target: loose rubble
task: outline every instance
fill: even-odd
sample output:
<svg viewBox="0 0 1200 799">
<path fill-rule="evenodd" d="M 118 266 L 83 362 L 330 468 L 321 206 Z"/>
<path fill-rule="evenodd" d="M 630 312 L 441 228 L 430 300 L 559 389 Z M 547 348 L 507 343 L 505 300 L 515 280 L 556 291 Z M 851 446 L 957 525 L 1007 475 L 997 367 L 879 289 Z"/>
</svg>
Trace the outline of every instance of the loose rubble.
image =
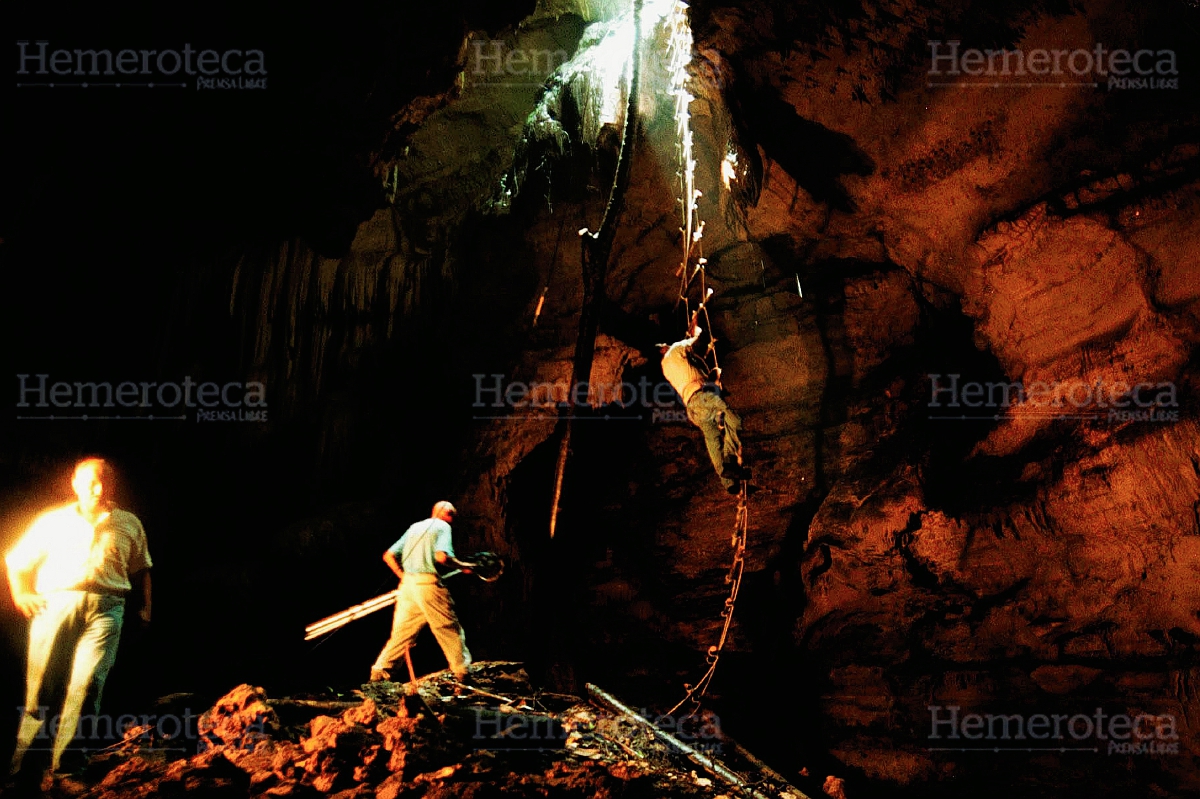
<svg viewBox="0 0 1200 799">
<path fill-rule="evenodd" d="M 477 663 L 470 686 L 458 685 L 447 672 L 431 675 L 410 685 L 386 681 L 366 684 L 349 699 L 269 699 L 261 688 L 241 684 L 198 718 L 194 735 L 186 742 L 160 737 L 152 726 L 129 727 L 121 745 L 92 759 L 80 778 L 52 786 L 47 795 L 108 799 L 146 799 L 184 796 L 245 798 L 428 799 L 522 796 L 646 799 L 737 796 L 732 787 L 702 771 L 657 737 L 650 724 L 591 705 L 577 697 L 534 690 L 519 663 Z M 716 748 L 720 730 L 704 726 L 711 719 L 698 714 L 692 727 L 674 730 L 694 746 Z M 764 795 L 784 799 L 807 799 L 800 793 L 775 790 Z"/>
</svg>

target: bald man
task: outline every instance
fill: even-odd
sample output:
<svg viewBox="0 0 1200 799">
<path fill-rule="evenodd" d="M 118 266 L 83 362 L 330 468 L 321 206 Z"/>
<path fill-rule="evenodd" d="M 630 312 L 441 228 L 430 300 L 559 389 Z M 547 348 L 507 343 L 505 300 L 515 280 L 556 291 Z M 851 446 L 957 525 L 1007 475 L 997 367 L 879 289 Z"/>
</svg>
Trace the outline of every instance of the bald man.
<svg viewBox="0 0 1200 799">
<path fill-rule="evenodd" d="M 383 560 L 401 581 L 395 609 L 391 634 L 371 669 L 371 681 L 388 680 L 392 666 L 414 642 L 422 628 L 428 624 L 444 654 L 456 679 L 461 682 L 466 680 L 472 656 L 466 646 L 464 631 L 456 616 L 452 599 L 440 578 L 436 567 L 450 565 L 469 573 L 473 565 L 455 559 L 451 527 L 457 509 L 449 502 L 441 501 L 434 505 L 430 518 L 411 525 L 399 540 L 383 554 Z"/>
</svg>

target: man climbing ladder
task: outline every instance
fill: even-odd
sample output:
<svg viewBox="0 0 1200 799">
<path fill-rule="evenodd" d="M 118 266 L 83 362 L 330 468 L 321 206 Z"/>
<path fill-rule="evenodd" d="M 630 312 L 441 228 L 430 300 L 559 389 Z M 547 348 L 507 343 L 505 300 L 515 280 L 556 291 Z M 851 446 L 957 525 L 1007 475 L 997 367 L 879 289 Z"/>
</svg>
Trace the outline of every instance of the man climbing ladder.
<svg viewBox="0 0 1200 799">
<path fill-rule="evenodd" d="M 693 362 L 690 351 L 703 332 L 700 326 L 693 323 L 688 337 L 672 344 L 659 344 L 663 374 L 682 399 L 690 421 L 703 432 L 708 453 L 717 474 L 728 493 L 737 494 L 741 489 L 740 482 L 749 479 L 750 475 L 744 464 L 739 433 L 742 422 L 735 412 L 727 406 L 720 394 L 719 386 L 707 380 L 705 375 Z"/>
</svg>

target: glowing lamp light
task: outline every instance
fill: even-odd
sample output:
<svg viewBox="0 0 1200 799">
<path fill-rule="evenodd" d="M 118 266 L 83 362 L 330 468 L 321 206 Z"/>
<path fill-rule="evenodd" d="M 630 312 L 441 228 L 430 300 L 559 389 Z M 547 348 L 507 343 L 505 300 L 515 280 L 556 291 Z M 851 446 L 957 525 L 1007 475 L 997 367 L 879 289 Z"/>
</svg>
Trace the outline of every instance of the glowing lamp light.
<svg viewBox="0 0 1200 799">
<path fill-rule="evenodd" d="M 727 154 L 721 165 L 721 174 L 724 185 L 726 189 L 730 188 L 732 182 L 737 179 L 736 167 L 737 165 L 737 154 L 733 152 Z"/>
<path fill-rule="evenodd" d="M 74 587 L 98 573 L 101 569 L 104 561 L 104 546 L 97 541 L 92 526 L 76 513 L 57 512 L 44 515 L 33 523 L 40 528 L 38 538 L 51 542 L 48 548 L 51 554 L 42 561 L 37 573 L 36 588 L 40 593 Z"/>
<path fill-rule="evenodd" d="M 569 78 L 585 82 L 582 95 L 595 112 L 601 124 L 616 124 L 622 119 L 625 111 L 625 99 L 631 75 L 631 60 L 635 31 L 633 14 L 631 9 L 609 23 L 600 40 L 587 51 L 584 58 L 576 59 Z M 647 0 L 643 4 L 641 18 L 642 40 L 649 40 L 656 23 L 676 12 L 675 0 Z"/>
</svg>

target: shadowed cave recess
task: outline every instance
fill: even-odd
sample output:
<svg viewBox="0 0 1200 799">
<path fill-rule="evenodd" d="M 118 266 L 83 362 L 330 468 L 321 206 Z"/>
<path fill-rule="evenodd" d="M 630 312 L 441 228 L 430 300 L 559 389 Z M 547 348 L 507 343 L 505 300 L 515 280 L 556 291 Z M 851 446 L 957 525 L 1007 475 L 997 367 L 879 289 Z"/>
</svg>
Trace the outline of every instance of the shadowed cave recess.
<svg viewBox="0 0 1200 799">
<path fill-rule="evenodd" d="M 0 451 L 0 545 L 10 547 L 37 511 L 63 496 L 74 458 L 103 452 L 120 468 L 122 500 L 144 520 L 155 560 L 155 625 L 125 631 L 105 706 L 137 712 L 167 694 L 193 694 L 197 713 L 240 682 L 286 697 L 349 691 L 363 683 L 389 628 L 390 611 L 352 623 L 322 642 L 302 642 L 303 625 L 395 587 L 379 555 L 439 498 L 455 502 L 458 555 L 491 550 L 508 563 L 500 581 L 449 580 L 475 659 L 522 661 L 535 685 L 577 695 L 593 682 L 638 707 L 667 711 L 703 673 L 722 628 L 738 498 L 725 494 L 681 405 L 652 395 L 664 381 L 655 344 L 681 339 L 701 294 L 694 283 L 680 302 L 680 259 L 714 290 L 703 313 L 752 471 L 745 572 L 729 637 L 703 701 L 725 731 L 813 797 L 835 773 L 848 797 L 1200 796 L 1200 424 L 1196 412 L 1200 326 L 1200 10 L 1184 0 L 1129 5 L 1096 0 L 643 2 L 631 161 L 600 296 L 585 301 L 582 238 L 599 230 L 617 170 L 630 74 L 634 4 L 609 0 L 504 1 L 280 9 L 282 28 L 246 19 L 232 32 L 215 12 L 172 34 L 178 41 L 263 42 L 272 81 L 262 93 L 20 94 L 3 243 L 10 396 Z M 268 399 L 266 421 L 30 421 L 15 374 L 57 380 L 262 382 Z M 583 312 L 599 319 L 588 405 L 574 422 L 553 539 L 549 533 L 562 428 L 555 403 L 539 407 L 512 387 L 566 390 Z M 67 21 L 32 15 L 19 34 L 83 47 L 96 20 L 84 11 Z M 21 702 L 24 622 L 6 599 L 4 698 Z M 672 30 L 691 35 L 683 68 L 692 170 L 680 169 L 681 125 L 672 88 Z M 1152 753 L 1113 747 L 1112 717 L 1141 718 Z M 1059 73 L 1009 69 L 989 52 L 1062 54 Z M 698 250 L 681 256 L 686 171 L 694 184 Z M 1112 51 L 1145 51 L 1147 73 L 1114 83 Z M 446 666 L 428 633 L 413 651 L 418 673 Z M 962 723 L 969 716 L 1007 720 L 1004 734 L 981 738 Z"/>
</svg>

